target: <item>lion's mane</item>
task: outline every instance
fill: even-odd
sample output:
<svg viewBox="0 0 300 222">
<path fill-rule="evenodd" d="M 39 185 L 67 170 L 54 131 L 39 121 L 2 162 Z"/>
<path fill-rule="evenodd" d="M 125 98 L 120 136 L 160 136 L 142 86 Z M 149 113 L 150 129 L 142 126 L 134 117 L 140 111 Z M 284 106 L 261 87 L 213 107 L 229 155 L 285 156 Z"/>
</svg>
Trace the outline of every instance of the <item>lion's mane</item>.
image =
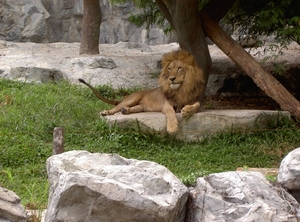
<svg viewBox="0 0 300 222">
<path fill-rule="evenodd" d="M 181 110 L 185 105 L 190 105 L 202 99 L 205 89 L 205 82 L 202 70 L 197 66 L 193 55 L 188 52 L 184 50 L 178 50 L 164 55 L 161 63 L 162 67 L 162 70 L 160 74 L 159 81 L 161 87 L 167 99 L 173 102 L 177 109 L 177 111 Z M 165 79 L 165 74 L 167 70 L 170 63 L 174 61 L 179 61 L 179 60 L 183 62 L 187 69 L 186 75 L 181 87 L 176 90 L 172 90 L 166 78 Z"/>
</svg>

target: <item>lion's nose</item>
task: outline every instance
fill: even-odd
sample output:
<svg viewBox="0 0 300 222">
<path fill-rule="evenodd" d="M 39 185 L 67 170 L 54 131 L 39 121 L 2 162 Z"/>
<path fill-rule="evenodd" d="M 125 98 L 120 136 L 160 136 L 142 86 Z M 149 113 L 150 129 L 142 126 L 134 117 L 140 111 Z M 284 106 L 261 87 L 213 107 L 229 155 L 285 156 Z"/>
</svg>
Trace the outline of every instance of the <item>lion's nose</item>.
<svg viewBox="0 0 300 222">
<path fill-rule="evenodd" d="M 170 77 L 171 78 L 169 78 L 171 82 L 172 80 L 172 82 L 177 78 L 175 77 Z"/>
</svg>

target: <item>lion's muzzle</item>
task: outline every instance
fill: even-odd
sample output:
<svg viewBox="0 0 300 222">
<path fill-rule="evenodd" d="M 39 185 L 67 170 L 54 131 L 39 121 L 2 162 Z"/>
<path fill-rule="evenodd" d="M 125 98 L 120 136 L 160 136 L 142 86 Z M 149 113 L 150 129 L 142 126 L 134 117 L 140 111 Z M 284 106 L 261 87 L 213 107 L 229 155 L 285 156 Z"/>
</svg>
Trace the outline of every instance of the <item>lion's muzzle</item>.
<svg viewBox="0 0 300 222">
<path fill-rule="evenodd" d="M 170 86 L 170 88 L 174 90 L 178 89 L 181 85 L 182 84 L 176 83 L 171 83 Z"/>
</svg>

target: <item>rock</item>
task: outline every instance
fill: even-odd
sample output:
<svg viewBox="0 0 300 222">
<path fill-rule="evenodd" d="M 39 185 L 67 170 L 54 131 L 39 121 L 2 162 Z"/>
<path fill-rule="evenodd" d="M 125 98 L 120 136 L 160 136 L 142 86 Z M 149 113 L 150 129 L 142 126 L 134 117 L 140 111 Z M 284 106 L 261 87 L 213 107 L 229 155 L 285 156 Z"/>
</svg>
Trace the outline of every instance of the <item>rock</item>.
<svg viewBox="0 0 300 222">
<path fill-rule="evenodd" d="M 284 187 L 287 188 L 292 195 L 296 198 L 299 203 L 300 201 L 300 148 L 297 148 L 288 154 L 282 161 L 280 165 L 277 181 Z"/>
<path fill-rule="evenodd" d="M 100 55 L 95 55 L 91 56 L 85 55 L 79 55 L 80 43 L 52 43 L 48 44 L 26 43 L 18 43 L 3 41 L 0 40 L 0 77 L 11 79 L 11 69 L 22 67 L 30 69 L 36 67 L 45 69 L 58 70 L 71 84 L 78 83 L 78 78 L 82 78 L 94 86 L 109 84 L 115 89 L 122 88 L 136 87 L 147 88 L 154 88 L 158 86 L 158 75 L 160 71 L 160 61 L 163 54 L 179 48 L 178 43 L 172 43 L 164 45 L 148 46 L 152 52 L 142 52 L 140 48 L 129 48 L 129 43 L 106 44 L 100 45 Z"/>
<path fill-rule="evenodd" d="M 48 158 L 47 163 L 47 169 L 50 185 L 48 208 L 46 215 L 46 221 L 112 221 L 116 222 L 135 221 L 153 222 L 168 221 L 177 222 L 184 221 L 186 208 L 185 206 L 188 196 L 188 188 L 183 185 L 168 169 L 156 163 L 148 161 L 142 161 L 131 159 L 126 159 L 115 154 L 102 154 L 98 153 L 92 154 L 86 151 L 71 151 Z"/>
<path fill-rule="evenodd" d="M 0 221 L 7 222 L 16 222 L 14 221 L 23 222 L 27 222 L 27 217 L 26 212 L 24 208 L 21 203 L 21 199 L 13 192 L 4 188 L 0 187 Z"/>
<path fill-rule="evenodd" d="M 49 13 L 45 9 L 42 4 L 41 0 L 29 0 L 19 1 L 7 0 L 0 4 L 0 14 L 1 20 L 0 33 L 0 39 L 3 39 L 11 41 L 31 41 L 44 42 L 47 26 L 46 20 L 49 16 Z"/>
<path fill-rule="evenodd" d="M 222 131 L 238 131 L 268 129 L 273 127 L 290 118 L 290 113 L 285 111 L 281 112 L 280 111 L 258 110 L 205 110 L 195 114 L 187 119 L 183 119 L 181 115 L 177 113 L 177 118 L 179 122 L 179 128 L 175 136 L 177 139 L 189 142 L 201 140 Z M 166 132 L 166 118 L 164 114 L 160 113 L 144 112 L 146 113 L 139 113 L 127 115 L 123 115 L 119 113 L 111 116 L 107 116 L 103 117 L 111 127 L 116 125 L 119 129 L 130 128 L 137 130 L 155 132 L 165 134 Z"/>
<path fill-rule="evenodd" d="M 109 58 L 102 58 L 98 59 L 95 59 L 90 65 L 91 68 L 99 68 L 112 69 L 117 68 L 117 66 L 115 62 L 114 63 L 113 59 Z"/>
<path fill-rule="evenodd" d="M 31 82 L 46 83 L 52 81 L 58 81 L 64 78 L 62 74 L 59 70 L 55 69 L 42 68 L 34 67 L 15 67 L 10 70 L 10 72 L 9 79 L 27 82 Z"/>
<path fill-rule="evenodd" d="M 11 0 L 7 0 L 0 4 L 0 16 L 1 20 L 0 33 L 0 39 L 9 41 L 34 42 L 80 42 L 82 25 L 83 9 L 83 0 L 66 0 L 62 1 L 44 0 L 25 0 L 19 1 Z M 148 30 L 144 27 L 138 27 L 129 21 L 129 17 L 133 14 L 139 13 L 140 9 L 135 8 L 132 2 L 126 2 L 114 4 L 107 0 L 100 1 L 102 16 L 102 23 L 100 27 L 100 35 L 99 39 L 100 43 L 116 43 L 120 41 L 129 42 L 152 44 L 159 44 L 168 43 L 174 40 L 174 35 L 165 35 L 163 29 L 154 25 Z"/>
<path fill-rule="evenodd" d="M 71 63 L 75 66 L 87 68 L 86 67 L 93 69 L 101 68 L 106 69 L 112 69 L 117 68 L 117 66 L 115 62 L 112 58 L 100 57 L 82 57 L 78 58 L 75 58 L 71 60 Z"/>
<path fill-rule="evenodd" d="M 250 222 L 254 221 L 258 222 L 275 221 L 300 221 L 300 210 L 299 205 L 293 197 L 282 188 L 271 185 L 260 172 L 226 172 L 213 174 L 197 179 L 197 183 L 196 187 L 190 189 L 190 198 L 187 222 L 216 222 L 225 221 L 246 222 Z"/>
<path fill-rule="evenodd" d="M 4 41 L 0 41 L 0 77 L 9 78 L 11 68 L 24 67 L 35 67 L 59 70 L 69 82 L 78 84 L 78 78 L 83 78 L 94 86 L 108 84 L 116 89 L 120 88 L 137 87 L 145 89 L 154 88 L 158 86 L 158 77 L 161 69 L 160 64 L 161 59 L 164 54 L 179 48 L 178 44 L 174 43 L 159 45 L 151 45 L 126 42 L 119 42 L 116 44 L 100 44 L 100 54 L 91 56 L 85 55 L 79 55 L 80 43 L 53 43 L 47 44 L 25 43 L 19 43 Z M 220 94 L 244 96 L 261 96 L 261 90 L 254 85 L 252 80 L 243 75 L 243 78 L 239 77 L 240 73 L 240 69 L 219 49 L 215 46 L 209 46 L 209 50 L 211 55 L 213 64 L 206 91 L 207 96 Z M 298 63 L 299 57 L 297 53 L 300 49 L 299 45 L 290 45 L 288 50 L 284 51 L 286 56 L 277 59 L 279 64 L 287 59 L 289 65 Z M 294 69 L 293 76 L 286 84 L 298 89 L 295 83 L 296 74 L 298 69 Z M 107 61 L 99 66 L 97 60 Z M 254 56 L 258 61 L 262 62 L 262 58 L 258 56 Z M 252 49 L 253 53 L 258 53 L 259 50 Z M 267 62 L 266 64 L 274 66 L 273 62 Z M 249 86 L 253 86 L 250 90 Z"/>
</svg>

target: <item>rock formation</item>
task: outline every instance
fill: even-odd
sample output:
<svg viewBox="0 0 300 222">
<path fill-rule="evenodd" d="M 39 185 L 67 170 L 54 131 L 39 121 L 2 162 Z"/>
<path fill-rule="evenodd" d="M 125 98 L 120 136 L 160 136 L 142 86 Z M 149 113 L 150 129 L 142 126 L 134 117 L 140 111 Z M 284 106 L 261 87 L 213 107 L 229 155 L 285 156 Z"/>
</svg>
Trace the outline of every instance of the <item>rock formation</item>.
<svg viewBox="0 0 300 222">
<path fill-rule="evenodd" d="M 183 222 L 185 217 L 185 206 L 188 196 L 188 189 L 166 168 L 156 163 L 148 161 L 140 161 L 132 159 L 126 159 L 115 154 L 94 154 L 84 151 L 72 151 L 50 157 L 47 161 L 47 168 L 50 184 L 49 202 L 46 217 L 46 222 L 57 221 L 110 221 L 119 222 L 134 221 L 138 222 L 142 221 L 147 222 Z"/>
<path fill-rule="evenodd" d="M 98 153 L 92 154 L 86 151 L 71 151 L 50 157 L 47 161 L 47 169 L 50 185 L 48 209 L 46 216 L 46 221 L 114 221 L 118 222 L 137 221 L 207 222 L 232 221 L 241 222 L 290 221 L 300 221 L 300 205 L 280 184 L 272 185 L 260 172 L 227 172 L 211 174 L 207 176 L 198 178 L 196 186 L 188 189 L 169 171 L 164 167 L 154 162 L 126 159 L 115 154 L 102 154 Z"/>
<path fill-rule="evenodd" d="M 300 148 L 297 148 L 288 154 L 282 161 L 279 169 L 278 176 L 278 182 L 290 192 L 296 199 L 300 204 Z"/>
<path fill-rule="evenodd" d="M 225 172 L 221 173 L 211 174 L 205 177 L 198 178 L 196 187 L 190 190 L 190 197 L 189 210 L 188 214 L 189 218 L 186 222 L 194 222 L 199 221 L 204 222 L 223 221 L 246 222 L 254 221 L 258 222 L 275 221 L 299 221 L 300 212 L 299 203 L 288 193 L 283 188 L 274 186 L 260 173 L 256 172 Z"/>
<path fill-rule="evenodd" d="M 0 221 L 3 222 L 17 222 L 15 221 L 22 222 L 27 222 L 27 216 L 24 208 L 21 203 L 21 199 L 12 191 L 8 190 L 4 188 L 0 187 Z"/>
<path fill-rule="evenodd" d="M 7 0 L 0 4 L 0 19 L 1 23 L 0 30 L 0 39 L 9 41 L 28 42 L 80 42 L 81 30 L 81 24 L 83 13 L 83 0 L 66 0 L 62 1 L 56 0 L 25 0 L 19 1 L 11 0 Z M 129 18 L 131 14 L 139 13 L 139 10 L 135 8 L 131 2 L 113 4 L 108 0 L 100 1 L 102 13 L 102 23 L 100 29 L 100 43 L 116 43 L 120 41 L 134 43 L 133 46 L 145 44 L 158 44 L 169 43 L 173 37 L 171 36 L 166 36 L 161 28 L 153 27 L 148 30 L 143 27 L 139 28 L 130 22 Z"/>
</svg>

